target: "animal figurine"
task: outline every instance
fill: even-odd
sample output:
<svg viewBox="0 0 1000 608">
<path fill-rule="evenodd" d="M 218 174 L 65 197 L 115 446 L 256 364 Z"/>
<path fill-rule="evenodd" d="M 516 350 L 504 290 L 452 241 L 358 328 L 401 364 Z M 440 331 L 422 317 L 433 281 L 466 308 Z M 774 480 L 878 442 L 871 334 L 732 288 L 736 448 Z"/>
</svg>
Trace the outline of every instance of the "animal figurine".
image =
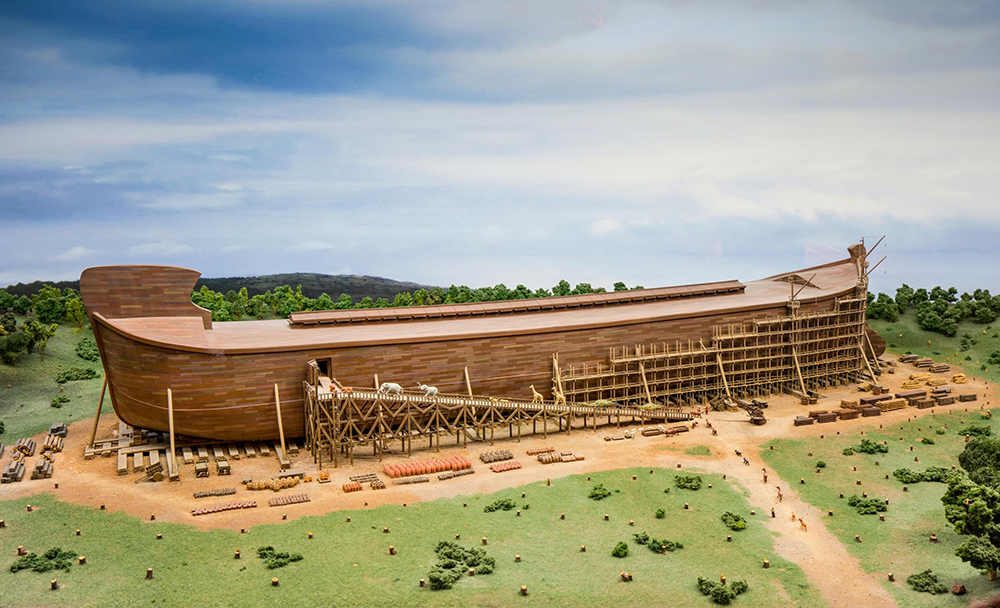
<svg viewBox="0 0 1000 608">
<path fill-rule="evenodd" d="M 804 521 L 803 521 L 800 517 L 799 522 L 803 531 L 806 532 L 807 532 L 807 526 Z"/>
<path fill-rule="evenodd" d="M 566 398 L 564 394 L 556 389 L 555 394 L 555 398 L 554 400 L 556 405 L 566 405 Z"/>
<path fill-rule="evenodd" d="M 436 398 L 439 392 L 437 387 L 429 386 L 424 384 L 418 383 L 418 388 L 424 391 L 424 396 L 427 398 Z"/>
<path fill-rule="evenodd" d="M 378 392 L 381 393 L 393 395 L 401 395 L 403 392 L 402 386 L 398 384 L 385 382 L 380 385 Z"/>
<path fill-rule="evenodd" d="M 543 396 L 537 391 L 533 385 L 528 386 L 532 392 L 532 403 L 542 403 L 544 400 Z"/>
</svg>

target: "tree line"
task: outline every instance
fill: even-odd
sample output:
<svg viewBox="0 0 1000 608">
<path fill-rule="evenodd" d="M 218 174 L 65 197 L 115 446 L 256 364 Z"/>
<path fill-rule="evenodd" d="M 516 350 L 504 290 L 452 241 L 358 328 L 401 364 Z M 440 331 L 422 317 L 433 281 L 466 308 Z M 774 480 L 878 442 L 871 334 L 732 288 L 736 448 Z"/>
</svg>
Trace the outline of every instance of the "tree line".
<svg viewBox="0 0 1000 608">
<path fill-rule="evenodd" d="M 17 297 L 0 288 L 0 360 L 9 365 L 15 365 L 20 354 L 27 352 L 37 352 L 43 361 L 48 340 L 55 335 L 59 322 L 65 320 L 76 325 L 78 331 L 82 329 L 86 320 L 86 313 L 78 291 L 68 288 L 63 290 L 46 284 L 33 296 L 23 296 Z M 27 316 L 19 326 L 15 313 Z"/>
<path fill-rule="evenodd" d="M 966 319 L 972 319 L 984 324 L 994 323 L 1000 313 L 1000 295 L 994 296 L 987 289 L 977 289 L 971 294 L 966 292 L 959 295 L 955 287 L 945 288 L 937 286 L 928 291 L 924 288 L 914 289 L 905 283 L 896 290 L 894 298 L 885 293 L 874 294 L 869 291 L 867 314 L 868 318 L 881 319 L 894 322 L 911 307 L 915 308 L 918 325 L 925 330 L 952 336 L 957 334 L 959 322 Z"/>
</svg>

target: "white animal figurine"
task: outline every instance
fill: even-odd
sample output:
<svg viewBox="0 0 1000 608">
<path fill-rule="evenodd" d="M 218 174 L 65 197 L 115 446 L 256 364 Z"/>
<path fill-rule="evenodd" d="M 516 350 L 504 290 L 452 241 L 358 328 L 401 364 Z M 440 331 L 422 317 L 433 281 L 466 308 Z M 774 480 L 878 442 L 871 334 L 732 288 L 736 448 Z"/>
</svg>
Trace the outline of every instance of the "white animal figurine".
<svg viewBox="0 0 1000 608">
<path fill-rule="evenodd" d="M 544 400 L 543 396 L 537 391 L 533 385 L 529 386 L 532 392 L 532 403 L 542 403 Z"/>
<path fill-rule="evenodd" d="M 439 392 L 437 387 L 425 385 L 425 384 L 418 383 L 418 388 L 424 391 L 424 396 L 428 398 L 436 398 Z"/>
<path fill-rule="evenodd" d="M 566 405 L 566 399 L 565 395 L 557 390 L 555 392 L 555 396 L 554 400 L 556 405 Z"/>
<path fill-rule="evenodd" d="M 403 389 L 401 385 L 394 383 L 390 383 L 386 382 L 381 384 L 378 392 L 381 393 L 395 395 L 400 395 L 403 393 Z"/>
</svg>

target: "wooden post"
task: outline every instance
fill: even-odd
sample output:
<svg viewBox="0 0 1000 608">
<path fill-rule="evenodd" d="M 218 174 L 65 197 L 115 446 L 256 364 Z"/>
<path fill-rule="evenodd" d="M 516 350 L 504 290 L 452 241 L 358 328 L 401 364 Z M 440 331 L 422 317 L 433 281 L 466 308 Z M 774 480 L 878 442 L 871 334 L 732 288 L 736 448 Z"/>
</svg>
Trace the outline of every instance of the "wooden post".
<svg viewBox="0 0 1000 608">
<path fill-rule="evenodd" d="M 793 361 L 795 365 L 797 376 L 800 383 L 801 392 L 805 395 L 808 395 L 804 382 L 799 363 L 797 355 L 797 350 L 793 344 L 792 349 Z"/>
<path fill-rule="evenodd" d="M 177 470 L 175 459 L 176 454 L 175 449 L 174 419 L 173 412 L 172 392 L 169 387 L 167 390 L 168 412 L 169 446 L 169 450 L 167 455 L 168 475 L 169 479 L 173 481 L 179 480 L 179 474 Z"/>
<path fill-rule="evenodd" d="M 105 393 L 107 386 L 107 374 L 105 373 L 102 383 L 102 387 L 100 395 L 99 402 L 95 418 L 91 436 L 88 446 L 89 448 L 93 449 L 95 441 Z"/>
<path fill-rule="evenodd" d="M 473 396 L 473 391 L 472 391 L 470 378 L 467 366 L 464 369 L 464 376 L 468 394 L 471 399 Z"/>
<path fill-rule="evenodd" d="M 731 397 L 730 391 L 724 370 L 720 352 L 716 352 L 716 359 L 720 374 L 722 378 L 726 395 Z"/>
<path fill-rule="evenodd" d="M 279 391 L 277 382 L 274 385 L 274 394 L 276 402 L 276 407 L 278 427 L 282 451 L 281 457 L 286 458 L 286 444 L 283 429 L 283 424 L 281 415 Z"/>
<path fill-rule="evenodd" d="M 862 358 L 871 376 L 873 384 L 877 379 L 868 361 L 867 356 L 864 352 L 860 338 L 858 338 L 857 344 Z"/>
</svg>

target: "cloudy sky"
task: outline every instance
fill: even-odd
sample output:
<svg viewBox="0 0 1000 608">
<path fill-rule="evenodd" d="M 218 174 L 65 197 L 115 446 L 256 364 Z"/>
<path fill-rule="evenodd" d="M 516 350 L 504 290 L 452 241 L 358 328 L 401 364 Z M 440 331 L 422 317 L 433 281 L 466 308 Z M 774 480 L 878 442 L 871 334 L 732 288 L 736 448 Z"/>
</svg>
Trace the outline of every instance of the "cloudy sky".
<svg viewBox="0 0 1000 608">
<path fill-rule="evenodd" d="M 650 286 L 735 278 L 747 280 L 843 257 L 850 242 L 887 236 L 878 253 L 890 256 L 873 276 L 875 289 L 937 284 L 1000 289 L 1000 3 L 989 0 L 675 0 L 586 3 L 557 1 L 325 2 L 307 0 L 90 1 L 6 0 L 0 4 L 0 283 L 76 278 L 90 264 L 161 263 L 192 267 L 211 277 L 301 271 L 367 274 L 431 283 L 551 285 L 561 278 L 610 286 L 616 279 Z"/>
</svg>

